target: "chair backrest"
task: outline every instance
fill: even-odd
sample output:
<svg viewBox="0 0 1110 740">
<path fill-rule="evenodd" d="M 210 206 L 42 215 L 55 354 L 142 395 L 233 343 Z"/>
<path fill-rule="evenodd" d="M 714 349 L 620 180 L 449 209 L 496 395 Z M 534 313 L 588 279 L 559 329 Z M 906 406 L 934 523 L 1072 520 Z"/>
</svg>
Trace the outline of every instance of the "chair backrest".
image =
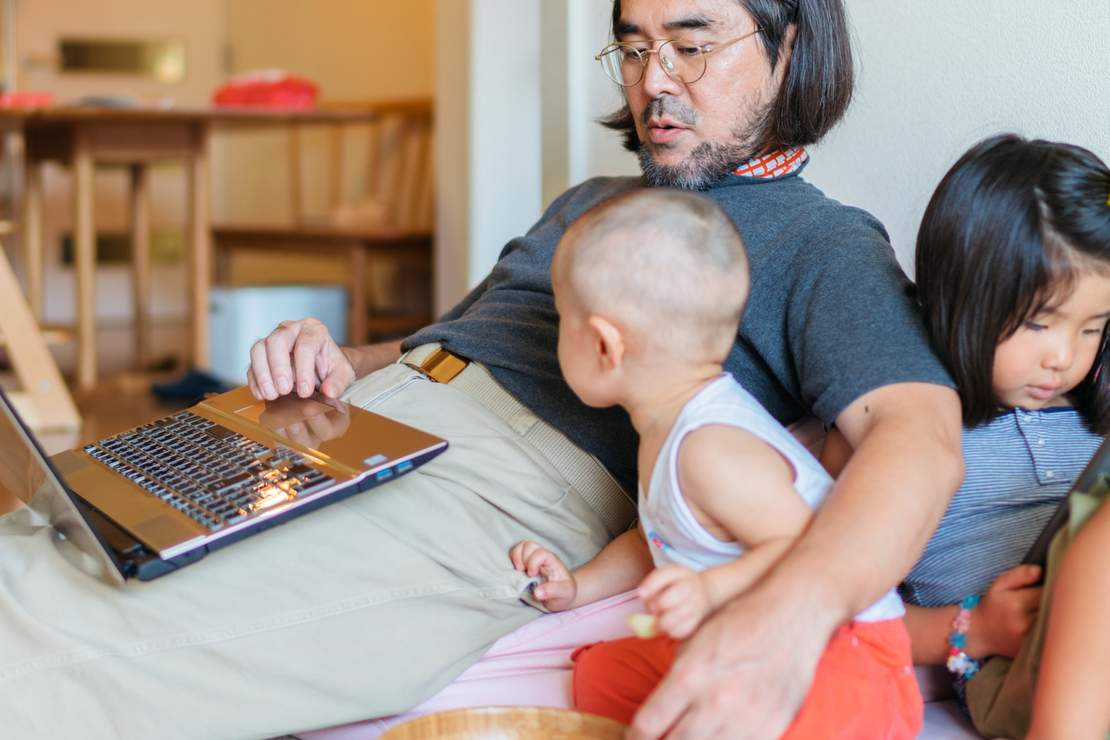
<svg viewBox="0 0 1110 740">
<path fill-rule="evenodd" d="M 434 199 L 432 160 L 433 111 L 431 100 L 368 102 L 351 101 L 322 103 L 320 107 L 327 110 L 348 111 L 361 113 L 359 123 L 335 123 L 329 126 L 327 164 L 328 215 L 322 220 L 342 226 L 388 226 L 407 230 L 430 231 L 433 223 Z M 300 125 L 293 124 L 289 149 L 291 181 L 290 206 L 294 224 L 301 225 L 322 219 L 306 217 L 303 174 L 308 156 L 319 156 L 322 152 L 310 151 Z M 353 200 L 346 195 L 349 170 L 360 159 L 356 166 L 364 166 L 365 193 Z M 354 149 L 365 152 L 364 157 L 351 156 Z M 355 142 L 356 136 L 366 136 L 364 142 Z"/>
</svg>

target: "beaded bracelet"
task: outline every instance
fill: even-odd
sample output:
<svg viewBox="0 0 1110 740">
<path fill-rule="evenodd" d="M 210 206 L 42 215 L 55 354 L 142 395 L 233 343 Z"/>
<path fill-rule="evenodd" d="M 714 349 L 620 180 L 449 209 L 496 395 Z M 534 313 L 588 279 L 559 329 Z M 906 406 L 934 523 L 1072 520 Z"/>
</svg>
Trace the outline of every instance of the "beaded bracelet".
<svg viewBox="0 0 1110 740">
<path fill-rule="evenodd" d="M 973 595 L 965 598 L 959 603 L 960 608 L 952 624 L 952 631 L 948 637 L 949 651 L 947 661 L 947 669 L 958 677 L 965 680 L 969 679 L 977 673 L 981 666 L 979 661 L 969 656 L 965 651 L 968 630 L 970 625 L 971 611 L 980 603 L 980 595 Z"/>
</svg>

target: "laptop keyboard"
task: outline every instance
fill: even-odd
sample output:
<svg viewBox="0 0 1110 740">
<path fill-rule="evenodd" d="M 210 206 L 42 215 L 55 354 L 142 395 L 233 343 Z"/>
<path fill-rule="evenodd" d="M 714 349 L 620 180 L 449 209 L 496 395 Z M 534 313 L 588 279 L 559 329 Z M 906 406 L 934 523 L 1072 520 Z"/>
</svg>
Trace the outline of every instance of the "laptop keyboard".
<svg viewBox="0 0 1110 740">
<path fill-rule="evenodd" d="M 212 531 L 234 524 L 262 511 L 332 484 L 335 480 L 308 466 L 302 455 L 283 447 L 268 447 L 193 413 L 185 411 L 83 447 L 86 453 Z"/>
</svg>

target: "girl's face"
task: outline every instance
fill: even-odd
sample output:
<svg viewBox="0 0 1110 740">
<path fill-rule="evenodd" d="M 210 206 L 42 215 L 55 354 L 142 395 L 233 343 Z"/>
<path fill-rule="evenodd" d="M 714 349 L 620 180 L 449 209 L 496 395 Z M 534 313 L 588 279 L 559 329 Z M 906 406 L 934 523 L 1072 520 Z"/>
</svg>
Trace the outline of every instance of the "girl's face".
<svg viewBox="0 0 1110 740">
<path fill-rule="evenodd" d="M 1036 409 L 1069 404 L 1064 397 L 1085 378 L 1095 361 L 1101 345 L 1101 338 L 1110 316 L 1110 275 L 1090 270 L 1080 274 L 1066 300 L 1059 305 L 1045 310 L 1025 322 L 1016 333 L 998 345 L 993 362 L 993 387 L 1003 406 Z"/>
</svg>

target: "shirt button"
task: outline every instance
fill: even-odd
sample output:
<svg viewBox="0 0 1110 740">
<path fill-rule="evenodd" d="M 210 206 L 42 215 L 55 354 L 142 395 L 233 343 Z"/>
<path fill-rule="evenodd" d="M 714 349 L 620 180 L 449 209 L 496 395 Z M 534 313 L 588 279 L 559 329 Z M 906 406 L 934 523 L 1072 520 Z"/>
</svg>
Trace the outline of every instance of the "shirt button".
<svg viewBox="0 0 1110 740">
<path fill-rule="evenodd" d="M 1050 479 L 1054 477 L 1054 471 L 1050 470 L 1049 470 L 1045 472 L 1045 477 Z"/>
<path fill-rule="evenodd" d="M 1039 446 L 1044 446 L 1045 444 L 1045 439 L 1043 438 L 1039 438 L 1037 442 L 1038 447 Z"/>
</svg>

